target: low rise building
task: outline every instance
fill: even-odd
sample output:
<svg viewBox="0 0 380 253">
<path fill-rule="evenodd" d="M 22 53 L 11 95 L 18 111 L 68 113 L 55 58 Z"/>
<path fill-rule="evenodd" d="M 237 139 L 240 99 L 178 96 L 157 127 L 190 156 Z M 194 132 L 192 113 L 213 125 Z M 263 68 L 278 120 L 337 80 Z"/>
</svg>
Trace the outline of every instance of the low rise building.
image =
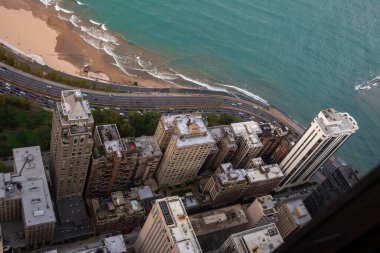
<svg viewBox="0 0 380 253">
<path fill-rule="evenodd" d="M 212 253 L 246 253 L 250 252 L 265 253 L 269 253 L 273 252 L 283 243 L 283 239 L 280 234 L 275 224 L 272 223 L 264 226 L 254 228 L 238 233 L 231 235 L 226 241 L 218 250 Z"/>
<path fill-rule="evenodd" d="M 145 211 L 141 203 L 138 192 L 134 190 L 122 192 L 120 191 L 112 192 L 109 198 L 95 198 L 90 200 L 88 204 L 96 234 L 102 234 L 106 233 L 119 232 L 123 230 L 127 231 L 132 230 L 135 226 L 140 224 L 144 217 Z"/>
<path fill-rule="evenodd" d="M 292 233 L 309 222 L 311 219 L 311 217 L 303 203 L 301 199 L 293 201 L 286 202 L 280 205 L 278 209 L 278 220 L 276 223 L 281 235 L 284 239 Z"/>
<path fill-rule="evenodd" d="M 274 223 L 276 222 L 278 218 L 278 214 L 276 210 L 275 205 L 276 204 L 271 195 L 267 195 L 263 196 L 257 197 L 247 209 L 246 213 L 251 226 L 254 227 L 258 227 L 269 224 L 270 223 Z"/>
<path fill-rule="evenodd" d="M 3 227 L 3 236 L 8 238 L 11 247 L 22 251 L 40 248 L 53 243 L 53 238 L 56 221 L 55 215 L 42 160 L 40 148 L 39 146 L 13 149 L 14 165 L 14 171 L 11 173 L 0 173 L 0 223 L 11 223 Z"/>
<path fill-rule="evenodd" d="M 116 125 L 114 123 L 109 125 L 100 125 L 96 127 L 95 138 L 95 144 L 93 152 L 93 157 L 87 182 L 86 191 L 86 197 L 106 196 L 113 191 L 122 191 L 127 189 L 133 177 L 138 159 L 138 149 L 133 138 L 121 138 Z"/>
<path fill-rule="evenodd" d="M 192 226 L 204 253 L 209 251 L 218 249 L 223 243 L 231 234 L 239 232 L 243 230 L 247 225 L 248 221 L 240 203 L 235 205 L 229 206 L 201 213 L 196 214 L 189 216 Z"/>
<path fill-rule="evenodd" d="M 135 252 L 138 253 L 188 253 L 201 253 L 202 251 L 189 219 L 186 212 L 184 205 L 179 197 L 174 196 L 172 197 L 168 197 L 156 200 L 156 201 L 134 245 Z"/>
<path fill-rule="evenodd" d="M 138 149 L 138 157 L 137 166 L 134 177 L 135 180 L 140 180 L 145 181 L 154 178 L 157 169 L 163 154 L 162 153 L 160 148 L 155 137 L 153 136 L 141 136 L 143 137 L 135 138 L 135 142 Z"/>
</svg>

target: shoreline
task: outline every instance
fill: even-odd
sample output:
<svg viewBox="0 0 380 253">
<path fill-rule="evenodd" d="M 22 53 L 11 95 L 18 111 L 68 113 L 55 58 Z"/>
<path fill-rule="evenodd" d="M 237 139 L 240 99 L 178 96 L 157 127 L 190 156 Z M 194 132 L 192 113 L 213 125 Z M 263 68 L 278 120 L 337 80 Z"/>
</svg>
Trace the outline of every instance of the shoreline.
<svg viewBox="0 0 380 253">
<path fill-rule="evenodd" d="M 142 76 L 135 77 L 129 76 L 116 67 L 110 64 L 112 57 L 88 44 L 73 30 L 70 23 L 64 22 L 59 18 L 53 7 L 45 7 L 40 2 L 16 0 L 3 0 L 0 4 L 0 21 L 4 24 L 12 24 L 12 26 L 2 26 L 0 29 L 0 39 L 28 55 L 35 55 L 40 56 L 47 65 L 52 68 L 70 74 L 86 78 L 98 79 L 104 81 L 127 85 L 143 87 L 165 88 L 180 87 L 178 85 L 159 80 L 155 80 Z M 89 76 L 80 75 L 83 68 L 88 63 L 91 67 Z"/>
</svg>

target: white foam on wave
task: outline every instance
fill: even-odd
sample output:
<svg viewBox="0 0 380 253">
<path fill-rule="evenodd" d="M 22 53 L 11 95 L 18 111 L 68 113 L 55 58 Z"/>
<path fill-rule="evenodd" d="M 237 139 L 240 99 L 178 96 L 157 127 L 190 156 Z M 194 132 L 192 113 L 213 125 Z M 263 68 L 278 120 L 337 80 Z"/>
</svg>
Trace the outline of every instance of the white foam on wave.
<svg viewBox="0 0 380 253">
<path fill-rule="evenodd" d="M 58 13 L 58 18 L 61 20 L 66 21 L 70 21 L 70 18 L 67 18 L 60 15 L 60 13 Z"/>
<path fill-rule="evenodd" d="M 85 5 L 85 4 L 79 1 L 76 1 L 78 5 L 82 5 L 81 6 Z"/>
<path fill-rule="evenodd" d="M 354 85 L 356 86 L 354 87 L 356 91 L 365 90 L 369 90 L 373 87 L 378 85 L 379 82 L 380 84 L 380 76 L 376 76 L 376 77 L 372 79 L 369 81 L 362 83 L 358 85 Z"/>
<path fill-rule="evenodd" d="M 102 40 L 103 42 L 107 42 L 111 43 L 115 45 L 119 45 L 118 41 L 117 41 L 116 37 L 113 36 L 101 30 L 94 27 L 89 27 L 81 26 L 81 31 L 86 33 L 91 36 L 99 40 Z"/>
<path fill-rule="evenodd" d="M 124 63 L 127 59 L 128 61 L 128 57 L 123 57 L 118 55 L 114 53 L 112 48 L 110 46 L 106 45 L 104 45 L 103 48 L 104 51 L 114 59 L 115 63 L 111 64 L 119 68 L 121 71 L 130 76 L 136 77 L 136 75 L 134 75 L 130 74 L 124 66 L 123 61 Z"/>
<path fill-rule="evenodd" d="M 89 21 L 93 24 L 97 25 L 101 25 L 102 24 L 91 19 Z"/>
<path fill-rule="evenodd" d="M 152 67 L 152 66 L 151 62 L 146 62 L 143 60 L 142 60 L 141 56 L 137 56 L 136 59 L 137 63 L 144 69 L 134 69 L 137 70 L 144 71 L 156 78 L 167 81 L 171 81 L 177 79 L 177 76 L 169 73 L 160 72 L 156 67 Z"/>
<path fill-rule="evenodd" d="M 55 6 L 55 10 L 58 12 L 62 11 L 62 12 L 70 14 L 75 13 L 72 11 L 68 10 L 61 7 L 57 4 Z"/>
<path fill-rule="evenodd" d="M 107 31 L 108 30 L 105 24 L 102 24 L 101 27 L 104 31 Z"/>
<path fill-rule="evenodd" d="M 193 79 L 182 74 L 178 74 L 178 72 L 176 75 L 187 81 L 188 81 L 201 86 L 206 88 L 210 90 L 216 91 L 229 92 L 226 89 L 215 87 L 204 82 L 202 82 L 198 80 Z"/>
<path fill-rule="evenodd" d="M 83 34 L 79 35 L 83 40 L 95 48 L 99 50 L 103 50 L 102 42 L 90 36 L 87 36 L 87 34 Z"/>
<path fill-rule="evenodd" d="M 250 97 L 254 98 L 254 99 L 263 103 L 267 105 L 269 105 L 269 102 L 259 96 L 252 93 L 248 91 L 238 87 L 230 85 L 223 84 L 217 83 L 218 85 L 222 85 L 222 86 L 234 89 Z"/>
<path fill-rule="evenodd" d="M 76 27 L 80 27 L 81 20 L 80 19 L 80 18 L 75 15 L 71 15 L 70 20 L 70 21 L 72 24 L 73 25 Z"/>
<path fill-rule="evenodd" d="M 46 6 L 55 4 L 55 0 L 40 0 L 40 2 L 44 4 Z"/>
</svg>

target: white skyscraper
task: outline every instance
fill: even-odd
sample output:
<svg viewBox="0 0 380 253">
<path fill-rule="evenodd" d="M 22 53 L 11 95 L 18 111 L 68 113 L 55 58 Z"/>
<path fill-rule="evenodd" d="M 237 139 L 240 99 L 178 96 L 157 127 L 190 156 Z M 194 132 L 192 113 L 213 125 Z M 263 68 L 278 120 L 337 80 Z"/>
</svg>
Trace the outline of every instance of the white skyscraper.
<svg viewBox="0 0 380 253">
<path fill-rule="evenodd" d="M 357 122 L 347 113 L 338 112 L 334 109 L 330 108 L 320 112 L 316 118 L 312 121 L 311 125 L 281 163 L 280 166 L 285 176 L 280 185 L 281 186 L 302 182 L 310 178 L 327 159 L 331 157 L 338 148 L 354 133 L 358 130 Z"/>
</svg>

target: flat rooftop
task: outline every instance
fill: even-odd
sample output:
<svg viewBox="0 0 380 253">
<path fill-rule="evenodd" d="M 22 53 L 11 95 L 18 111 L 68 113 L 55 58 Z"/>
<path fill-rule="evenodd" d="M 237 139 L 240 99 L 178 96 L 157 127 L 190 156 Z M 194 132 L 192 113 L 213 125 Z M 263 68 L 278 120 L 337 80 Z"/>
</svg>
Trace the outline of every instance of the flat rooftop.
<svg viewBox="0 0 380 253">
<path fill-rule="evenodd" d="M 171 197 L 167 197 L 163 199 L 156 200 L 159 204 L 163 213 L 165 214 L 166 223 L 172 234 L 174 240 L 178 246 L 179 252 L 184 253 L 201 253 L 202 251 L 193 229 L 190 222 L 189 218 L 186 213 L 185 208 L 180 198 L 176 196 Z"/>
<path fill-rule="evenodd" d="M 139 151 L 139 157 L 143 157 L 143 158 L 147 157 L 151 157 L 162 156 L 162 152 L 158 144 L 157 139 L 153 136 L 143 136 L 141 137 L 135 138 L 135 142 L 137 147 Z"/>
<path fill-rule="evenodd" d="M 298 199 L 293 201 L 287 202 L 285 204 L 288 209 L 292 214 L 293 219 L 297 225 L 302 226 L 309 222 L 312 219 L 309 213 L 304 205 L 302 200 Z"/>
<path fill-rule="evenodd" d="M 189 216 L 192 225 L 196 235 L 199 236 L 211 233 L 225 229 L 248 223 L 248 221 L 244 212 L 241 205 L 237 204 L 238 205 L 234 205 L 221 208 Z"/>
<path fill-rule="evenodd" d="M 120 253 L 127 252 L 126 243 L 125 245 L 124 239 L 122 235 L 115 235 L 117 236 L 108 237 L 103 240 L 105 245 L 109 252 L 114 253 Z"/>
<path fill-rule="evenodd" d="M 335 109 L 330 108 L 322 110 L 315 119 L 314 121 L 318 123 L 318 124 L 325 134 L 330 135 L 335 135 L 353 133 L 358 130 L 358 125 L 354 118 L 347 113 L 337 112 Z"/>
<path fill-rule="evenodd" d="M 104 142 L 113 141 L 121 139 L 117 128 L 116 124 L 109 124 L 107 125 L 100 125 L 96 126 L 96 132 L 99 138 L 100 138 L 101 144 L 104 144 Z"/>
<path fill-rule="evenodd" d="M 235 136 L 241 136 L 244 134 L 249 134 L 253 133 L 260 134 L 262 131 L 259 125 L 256 121 L 249 121 L 247 122 L 232 123 L 231 125 L 231 128 Z"/>
<path fill-rule="evenodd" d="M 15 171 L 12 173 L 0 173 L 0 196 L 4 197 L 8 200 L 20 199 L 23 207 L 23 215 L 25 218 L 26 226 L 31 226 L 56 221 L 50 194 L 41 155 L 41 151 L 39 146 L 28 147 L 13 149 L 14 165 Z"/>
<path fill-rule="evenodd" d="M 80 90 L 66 90 L 61 92 L 61 101 L 60 105 L 62 108 L 63 115 L 66 116 L 69 121 L 86 120 L 94 119 L 92 119 L 91 109 L 87 100 L 84 100 L 82 94 Z"/>
<path fill-rule="evenodd" d="M 277 164 L 271 164 L 269 165 L 263 165 L 258 168 L 247 169 L 246 172 L 247 177 L 249 182 L 251 183 L 269 180 L 271 179 L 282 178 L 284 177 L 284 175 L 280 168 Z"/>
<path fill-rule="evenodd" d="M 217 176 L 222 184 L 228 184 L 235 183 L 243 181 L 247 181 L 246 176 L 246 170 L 244 169 L 234 169 L 232 164 L 230 163 L 223 163 L 225 164 L 221 164 L 220 167 L 222 169 L 223 173 L 218 174 Z"/>
<path fill-rule="evenodd" d="M 248 252 L 267 253 L 271 253 L 283 243 L 283 240 L 275 224 L 272 223 L 267 225 L 251 229 L 238 233 L 231 235 L 232 240 L 239 252 Z"/>
</svg>

